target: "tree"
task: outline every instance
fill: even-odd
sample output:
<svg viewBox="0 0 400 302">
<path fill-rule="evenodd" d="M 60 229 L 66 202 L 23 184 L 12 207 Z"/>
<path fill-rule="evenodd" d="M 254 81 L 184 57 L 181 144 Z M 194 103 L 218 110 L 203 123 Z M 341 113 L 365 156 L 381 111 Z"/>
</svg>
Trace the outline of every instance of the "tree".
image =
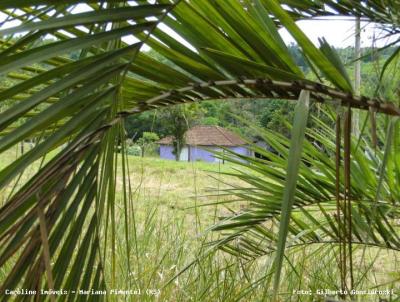
<svg viewBox="0 0 400 302">
<path fill-rule="evenodd" d="M 286 101 L 278 100 L 271 100 L 267 104 L 262 113 L 260 121 L 262 126 L 270 130 L 276 131 L 285 135 L 289 138 L 290 130 L 287 126 L 287 121 L 294 117 L 293 116 L 294 108 L 294 104 Z"/>
<path fill-rule="evenodd" d="M 159 137 L 156 133 L 152 132 L 143 132 L 143 133 L 142 137 L 137 140 L 137 143 L 140 145 L 141 149 L 141 153 L 142 157 L 144 157 L 146 149 L 150 147 L 152 145 L 157 141 L 159 140 Z"/>
<path fill-rule="evenodd" d="M 197 120 L 198 120 L 202 113 L 198 106 L 195 104 L 190 105 L 180 105 L 169 108 L 163 110 L 161 114 L 161 119 L 163 120 L 167 133 L 173 137 L 173 153 L 175 156 L 176 161 L 179 161 L 181 152 L 185 144 L 185 135 L 186 131 L 192 127 Z"/>
<path fill-rule="evenodd" d="M 219 125 L 220 121 L 217 118 L 213 117 L 206 117 L 202 119 L 201 122 L 202 125 L 210 125 L 215 126 Z"/>
<path fill-rule="evenodd" d="M 152 111 L 147 111 L 136 115 L 130 116 L 125 120 L 125 129 L 127 133 L 127 137 L 131 139 L 136 140 L 141 137 L 142 137 L 144 132 L 156 132 L 160 137 L 167 135 L 168 131 L 165 126 L 165 124 L 160 117 L 160 110 L 154 110 Z"/>
</svg>

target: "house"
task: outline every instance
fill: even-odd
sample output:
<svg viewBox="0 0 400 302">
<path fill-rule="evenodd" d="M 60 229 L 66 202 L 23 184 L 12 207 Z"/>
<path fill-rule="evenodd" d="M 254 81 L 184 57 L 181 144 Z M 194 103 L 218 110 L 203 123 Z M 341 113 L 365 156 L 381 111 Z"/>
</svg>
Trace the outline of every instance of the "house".
<svg viewBox="0 0 400 302">
<path fill-rule="evenodd" d="M 250 156 L 251 154 L 250 150 L 246 147 L 246 142 L 230 130 L 216 126 L 195 126 L 187 131 L 185 134 L 185 145 L 182 149 L 180 156 L 180 161 L 195 161 L 200 160 L 208 162 L 217 162 L 222 160 L 215 157 L 211 150 L 215 150 L 216 151 L 221 150 L 221 147 L 227 148 L 239 154 Z M 160 146 L 160 157 L 166 159 L 175 159 L 175 155 L 173 153 L 173 136 L 167 136 L 157 142 Z"/>
</svg>

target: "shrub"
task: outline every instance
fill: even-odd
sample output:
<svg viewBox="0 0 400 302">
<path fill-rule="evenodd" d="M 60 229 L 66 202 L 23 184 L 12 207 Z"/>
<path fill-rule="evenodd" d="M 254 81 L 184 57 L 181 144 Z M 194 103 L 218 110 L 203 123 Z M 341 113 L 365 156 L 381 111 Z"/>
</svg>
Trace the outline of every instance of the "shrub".
<svg viewBox="0 0 400 302">
<path fill-rule="evenodd" d="M 127 147 L 127 154 L 130 155 L 137 156 L 141 156 L 142 152 L 142 150 L 140 146 L 136 145 L 132 145 Z"/>
</svg>

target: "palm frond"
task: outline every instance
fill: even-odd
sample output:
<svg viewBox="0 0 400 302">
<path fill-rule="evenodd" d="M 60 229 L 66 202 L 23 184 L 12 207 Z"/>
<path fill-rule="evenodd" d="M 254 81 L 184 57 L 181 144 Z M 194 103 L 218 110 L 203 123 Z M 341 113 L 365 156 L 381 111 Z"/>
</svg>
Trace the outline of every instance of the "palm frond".
<svg viewBox="0 0 400 302">
<path fill-rule="evenodd" d="M 224 217 L 214 228 L 215 231 L 221 231 L 225 234 L 224 238 L 214 244 L 226 250 L 232 249 L 239 255 L 255 258 L 276 252 L 276 243 L 278 239 L 278 228 L 274 227 L 281 221 L 281 215 L 287 212 L 281 209 L 281 202 L 285 186 L 285 166 L 289 156 L 290 139 L 266 130 L 253 127 L 274 150 L 268 151 L 255 145 L 251 149 L 263 155 L 264 160 L 235 154 L 226 150 L 218 156 L 239 165 L 240 169 L 229 175 L 237 177 L 248 184 L 226 190 L 226 196 L 233 195 L 232 199 L 238 202 L 249 202 L 249 206 L 231 216 Z M 338 230 L 342 227 L 335 216 L 335 157 L 334 130 L 326 126 L 318 129 L 307 129 L 307 135 L 313 142 L 305 141 L 296 192 L 289 227 L 288 250 L 304 244 L 339 244 Z M 390 167 L 390 175 L 397 174 L 395 164 L 395 156 L 387 156 L 388 150 L 381 150 L 375 154 L 368 143 L 364 143 L 356 151 L 354 147 L 351 165 L 352 218 L 352 240 L 354 244 L 374 246 L 398 251 L 400 247 L 395 224 L 398 213 L 398 190 L 393 187 L 393 181 L 397 183 L 400 179 L 377 178 L 376 176 L 383 166 Z M 340 188 L 344 189 L 344 177 L 340 177 Z M 378 188 L 380 193 L 379 201 L 375 202 Z"/>
<path fill-rule="evenodd" d="M 157 21 L 147 21 L 148 16 L 160 20 L 170 6 L 166 5 L 142 5 L 125 7 L 117 1 L 108 3 L 105 7 L 98 6 L 87 13 L 61 15 L 57 18 L 51 18 L 39 8 L 28 7 L 39 2 L 25 1 L 18 3 L 20 10 L 26 12 L 12 17 L 24 21 L 22 25 L 2 31 L 1 35 L 11 35 L 10 44 L 0 55 L 2 59 L 1 73 L 9 77 L 11 72 L 18 72 L 21 76 L 12 75 L 15 84 L 2 90 L 2 111 L 0 115 L 2 134 L 0 141 L 2 152 L 27 139 L 37 139 L 37 145 L 1 171 L 1 189 L 8 191 L 8 186 L 22 174 L 26 168 L 52 151 L 57 152 L 26 182 L 16 186 L 16 190 L 0 209 L 0 267 L 15 262 L 1 286 L 1 291 L 19 286 L 29 289 L 50 288 L 63 288 L 73 290 L 80 287 L 102 289 L 106 287 L 105 274 L 106 258 L 115 259 L 115 250 L 110 253 L 104 248 L 109 237 L 115 248 L 116 242 L 112 234 L 115 230 L 115 192 L 118 163 L 116 149 L 123 133 L 119 124 L 108 125 L 124 107 L 124 101 L 121 97 L 121 82 L 142 45 L 139 36 L 133 45 L 127 45 L 120 40 L 125 36 L 137 36 L 145 31 L 147 35 L 157 26 Z M 68 10 L 61 5 L 71 5 L 81 1 L 47 2 L 42 4 L 53 4 L 64 13 Z M 50 33 L 55 39 L 40 43 L 40 39 Z M 29 32 L 18 39 L 14 34 L 23 31 Z M 62 57 L 76 52 L 77 58 Z M 11 4 L 2 3 L 3 9 Z M 116 266 L 111 269 L 115 277 Z M 40 20 L 30 23 L 31 18 Z M 72 300 L 76 297 L 72 295 L 67 299 Z M 24 99 L 18 98 L 23 93 Z"/>
</svg>

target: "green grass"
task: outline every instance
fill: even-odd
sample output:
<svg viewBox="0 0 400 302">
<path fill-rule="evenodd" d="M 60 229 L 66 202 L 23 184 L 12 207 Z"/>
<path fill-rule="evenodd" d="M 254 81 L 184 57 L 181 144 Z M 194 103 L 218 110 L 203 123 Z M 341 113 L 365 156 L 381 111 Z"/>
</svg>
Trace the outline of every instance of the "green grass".
<svg viewBox="0 0 400 302">
<path fill-rule="evenodd" d="M 242 281 L 241 269 L 236 258 L 217 251 L 202 257 L 204 243 L 216 239 L 215 234 L 205 232 L 227 208 L 213 206 L 197 207 L 216 201 L 219 197 L 209 197 L 208 195 L 217 193 L 223 186 L 220 181 L 228 181 L 227 177 L 218 173 L 232 171 L 233 167 L 229 165 L 213 164 L 202 162 L 178 162 L 153 158 L 144 158 L 128 156 L 133 192 L 133 216 L 135 220 L 129 222 L 130 238 L 130 270 L 128 270 L 125 248 L 124 223 L 122 212 L 116 215 L 121 218 L 117 223 L 116 253 L 118 272 L 114 286 L 118 288 L 160 289 L 160 296 L 156 298 L 149 296 L 131 297 L 133 301 L 233 301 L 249 285 Z M 180 275 L 178 274 L 198 257 L 203 259 Z M 116 183 L 121 185 L 122 179 Z M 111 261 L 107 267 L 111 269 Z M 112 289 L 112 281 L 108 286 Z M 117 297 L 114 301 L 120 301 Z"/>
<path fill-rule="evenodd" d="M 237 265 L 224 272 L 223 267 L 231 263 L 231 258 L 221 253 L 216 257 L 210 255 L 203 259 L 201 266 L 194 266 L 176 279 L 174 277 L 201 254 L 204 242 L 212 239 L 214 235 L 207 233 L 206 229 L 216 221 L 217 217 L 228 209 L 212 206 L 195 208 L 202 205 L 215 201 L 219 198 L 206 196 L 218 194 L 218 189 L 222 186 L 220 181 L 227 181 L 227 177 L 218 173 L 232 171 L 233 167 L 229 165 L 215 164 L 200 162 L 178 162 L 156 158 L 128 156 L 132 191 L 130 207 L 129 236 L 129 256 L 130 268 L 128 269 L 124 223 L 122 191 L 122 177 L 117 177 L 116 250 L 116 280 L 108 282 L 108 288 L 123 289 L 140 289 L 143 295 L 131 297 L 126 301 L 226 301 L 228 292 L 218 287 L 228 285 L 224 283 L 219 284 L 216 279 L 227 278 L 226 273 L 236 274 L 238 279 L 229 278 L 232 287 L 228 294 L 234 297 L 242 286 Z M 17 185 L 11 184 L 1 192 L 1 204 L 6 200 L 12 190 L 14 191 L 35 173 L 41 164 L 38 160 L 21 177 Z M 14 149 L 3 153 L 0 163 L 2 169 L 18 157 L 20 150 Z M 106 263 L 107 275 L 111 277 L 111 246 L 108 240 Z M 0 281 L 12 267 L 12 259 L 8 265 L 0 271 Z M 144 293 L 146 289 L 160 290 L 158 298 Z M 109 297 L 109 301 L 121 301 L 121 296 Z M 166 287 L 167 281 L 174 280 Z M 46 161 L 53 155 L 48 154 Z"/>
<path fill-rule="evenodd" d="M 248 262 L 221 251 L 206 252 L 208 247 L 205 243 L 217 239 L 219 234 L 207 232 L 207 228 L 230 210 L 238 210 L 242 205 L 194 207 L 204 205 L 224 198 L 229 200 L 229 196 L 213 196 L 225 187 L 224 182 L 241 185 L 240 180 L 220 174 L 219 172 L 231 172 L 235 167 L 231 165 L 213 164 L 201 162 L 178 162 L 149 157 L 144 158 L 128 156 L 132 192 L 129 204 L 128 238 L 129 254 L 129 262 L 127 257 L 121 176 L 117 180 L 117 191 L 115 245 L 115 257 L 116 269 L 115 280 L 112 279 L 112 247 L 109 239 L 106 247 L 102 246 L 107 251 L 106 264 L 107 289 L 140 290 L 142 295 L 122 296 L 110 296 L 106 301 L 238 301 L 261 301 L 264 291 L 265 280 L 259 278 L 264 274 L 273 271 L 273 257 L 261 257 L 257 260 Z M 338 284 L 336 258 L 337 250 L 331 246 L 311 245 L 297 248 L 296 253 L 288 254 L 282 274 L 280 295 L 282 301 L 324 301 L 324 297 L 292 294 L 297 289 L 334 289 L 334 284 Z M 356 270 L 358 275 L 367 272 L 369 276 L 381 279 L 399 279 L 396 254 L 369 248 L 363 256 L 360 249 L 356 256 Z M 4 167 L 16 158 L 18 150 L 12 150 L 2 154 L 0 161 L 0 168 Z M 38 169 L 40 162 L 36 162 L 21 178 L 20 185 Z M 12 260 L 0 270 L 0 283 L 13 265 Z M 356 288 L 370 288 L 374 280 L 366 280 Z M 360 301 L 378 301 L 378 296 L 363 296 Z M 0 194 L 3 202 L 12 188 L 12 185 Z M 201 260 L 188 267 L 196 258 Z M 369 260 L 377 258 L 368 267 Z"/>
</svg>

